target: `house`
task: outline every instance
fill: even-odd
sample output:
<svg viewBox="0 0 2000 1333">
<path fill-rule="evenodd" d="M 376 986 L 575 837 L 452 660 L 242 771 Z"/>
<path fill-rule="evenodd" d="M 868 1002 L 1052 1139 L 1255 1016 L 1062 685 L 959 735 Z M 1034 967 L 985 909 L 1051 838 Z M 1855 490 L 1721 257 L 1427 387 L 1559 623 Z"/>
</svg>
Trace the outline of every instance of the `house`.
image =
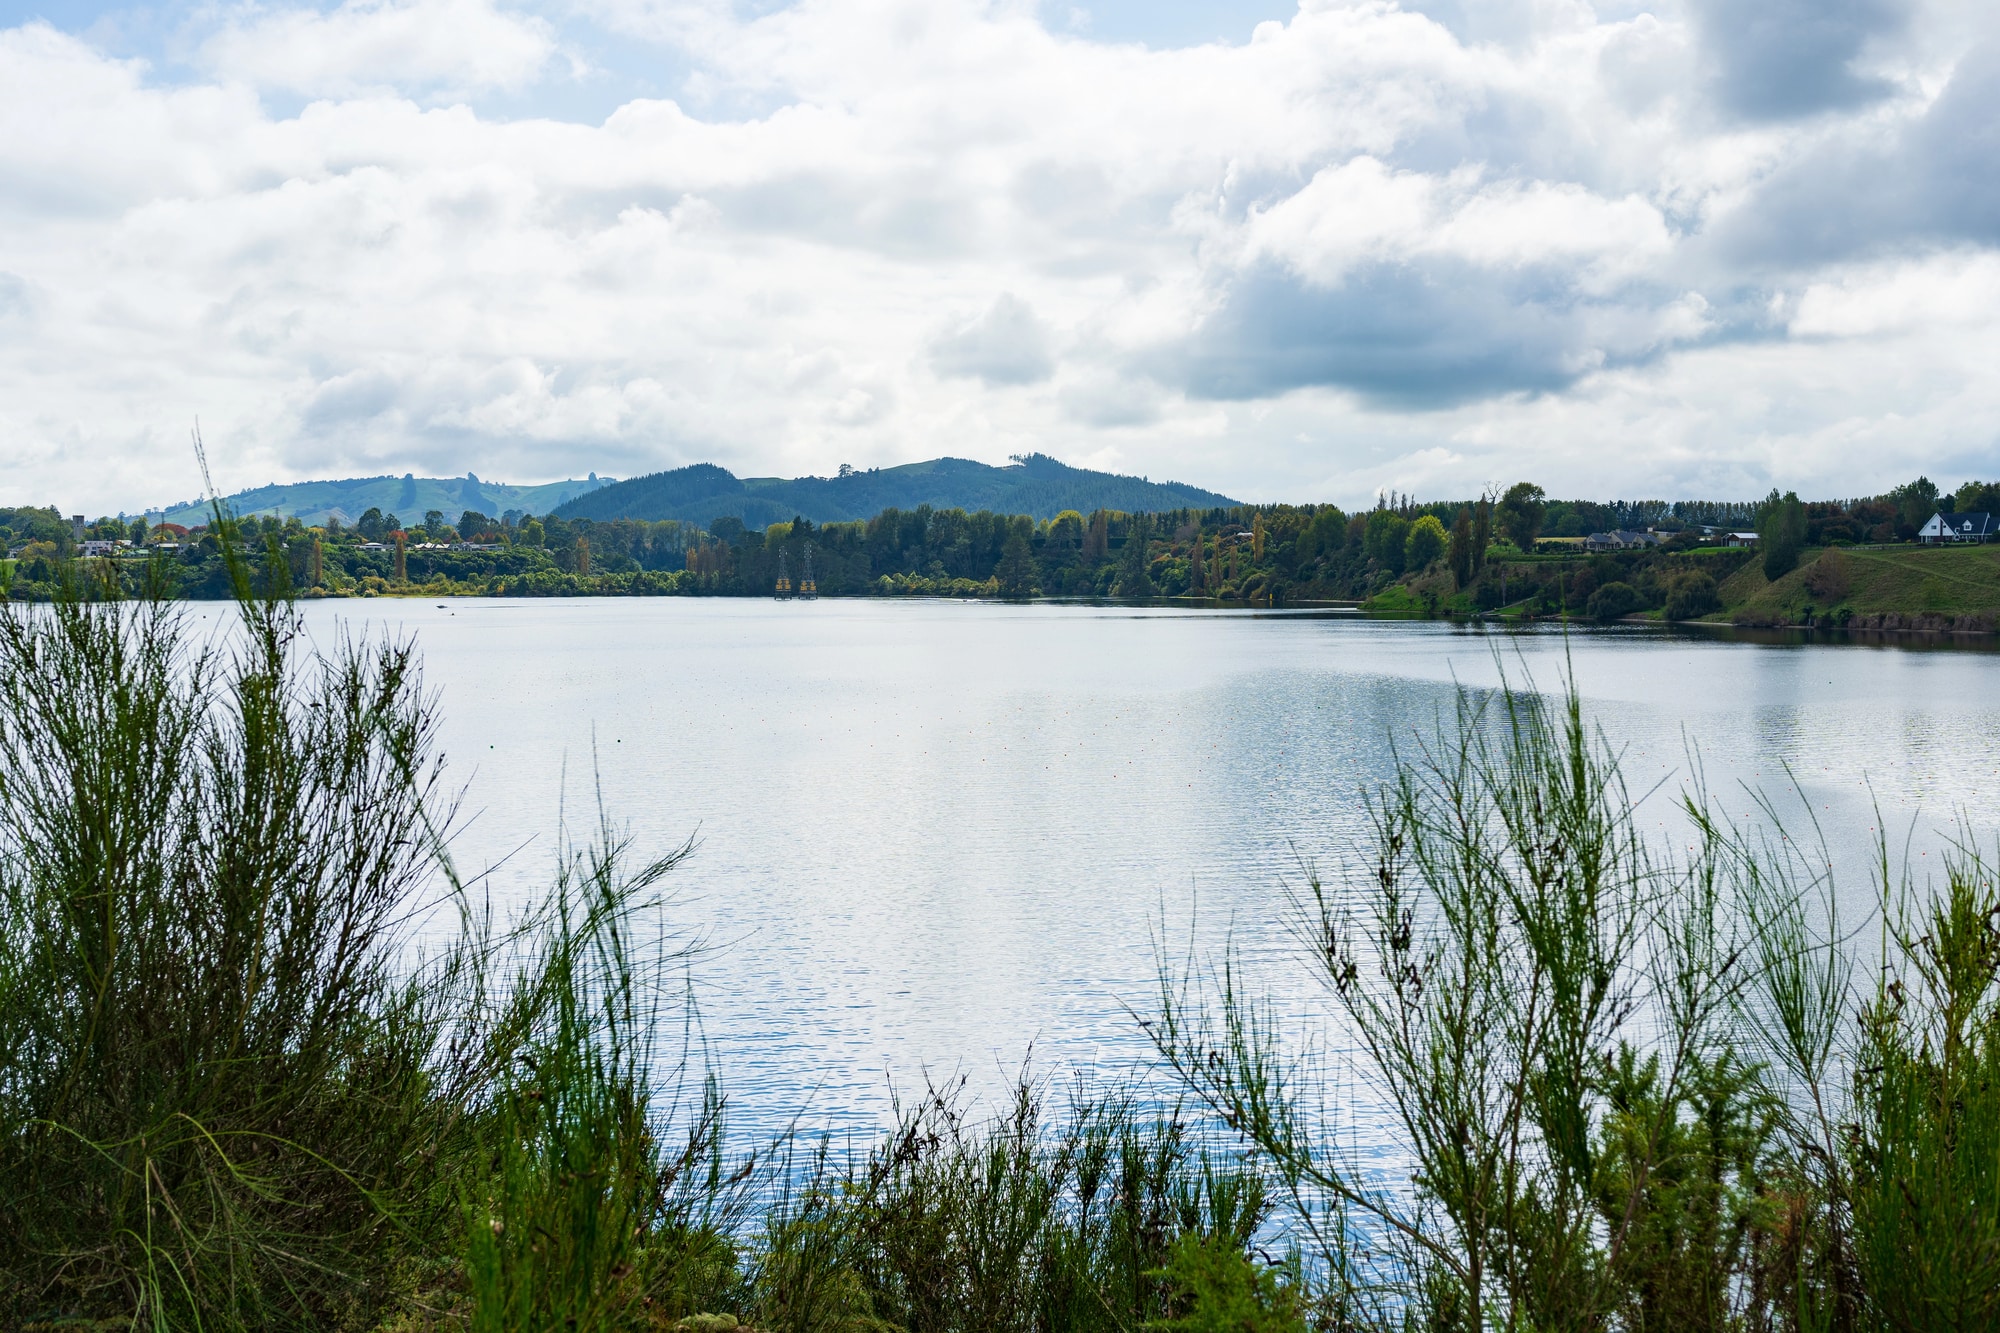
<svg viewBox="0 0 2000 1333">
<path fill-rule="evenodd" d="M 1585 549 L 1593 552 L 1638 549 L 1659 544 L 1661 539 L 1656 532 L 1619 531 L 1592 533 L 1583 540 Z"/>
<path fill-rule="evenodd" d="M 1748 547 L 1755 546 L 1758 541 L 1758 534 L 1753 531 L 1725 533 L 1723 544 L 1728 547 Z"/>
<path fill-rule="evenodd" d="M 115 555 L 130 547 L 131 543 L 125 540 L 86 539 L 80 543 L 80 552 L 85 557 L 106 557 Z"/>
<path fill-rule="evenodd" d="M 1934 514 L 1919 530 L 1918 539 L 1925 544 L 1968 542 L 1984 542 L 2000 536 L 2000 523 L 1993 514 L 1985 513 L 1944 514 L 1940 512 Z"/>
</svg>

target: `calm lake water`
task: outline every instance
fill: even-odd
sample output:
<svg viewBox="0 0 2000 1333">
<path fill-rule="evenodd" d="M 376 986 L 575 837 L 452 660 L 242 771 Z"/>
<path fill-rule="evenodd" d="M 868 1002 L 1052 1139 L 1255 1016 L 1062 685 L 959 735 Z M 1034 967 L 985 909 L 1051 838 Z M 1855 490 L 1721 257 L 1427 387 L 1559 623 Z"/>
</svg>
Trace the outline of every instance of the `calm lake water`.
<svg viewBox="0 0 2000 1333">
<path fill-rule="evenodd" d="M 340 619 L 414 633 L 444 708 L 443 741 L 473 817 L 455 847 L 468 872 L 515 854 L 492 878 L 502 900 L 545 880 L 563 801 L 575 826 L 593 820 L 593 762 L 605 806 L 653 854 L 697 834 L 699 850 L 675 875 L 675 918 L 713 946 L 691 971 L 703 1026 L 744 1128 L 756 1132 L 792 1118 L 861 1129 L 881 1122 L 893 1088 L 964 1073 L 975 1090 L 1001 1088 L 1031 1050 L 1037 1070 L 1121 1072 L 1151 1053 L 1132 1015 L 1151 1011 L 1161 933 L 1176 952 L 1236 941 L 1256 982 L 1289 1009 L 1318 1003 L 1284 933 L 1284 884 L 1307 858 L 1330 872 L 1353 861 L 1367 828 L 1361 794 L 1390 771 L 1392 738 L 1412 742 L 1452 708 L 1456 687 L 1492 688 L 1500 669 L 1555 687 L 1569 658 L 1593 719 L 1626 748 L 1629 777 L 1664 839 L 1692 743 L 1727 810 L 1748 811 L 1742 782 L 1783 793 L 1787 764 L 1801 782 L 1789 808 L 1822 821 L 1857 912 L 1871 899 L 1865 865 L 1878 802 L 1899 840 L 1914 826 L 1918 866 L 1935 857 L 1936 835 L 1961 810 L 1989 838 L 2000 823 L 2000 653 L 1887 647 L 1759 644 L 1621 628 L 1568 635 L 1303 615 L 923 602 L 607 600 L 312 604 L 307 622 L 323 642 Z"/>
</svg>

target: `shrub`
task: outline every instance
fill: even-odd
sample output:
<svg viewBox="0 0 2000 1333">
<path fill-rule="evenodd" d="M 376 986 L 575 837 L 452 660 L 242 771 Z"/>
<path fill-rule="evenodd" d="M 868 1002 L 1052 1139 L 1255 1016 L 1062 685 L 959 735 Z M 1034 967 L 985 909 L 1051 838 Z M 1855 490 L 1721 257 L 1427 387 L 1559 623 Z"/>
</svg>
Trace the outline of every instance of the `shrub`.
<svg viewBox="0 0 2000 1333">
<path fill-rule="evenodd" d="M 1590 595 L 1587 605 L 1588 612 L 1593 618 L 1606 622 L 1615 620 L 1639 610 L 1643 604 L 1641 596 L 1630 584 L 1620 581 L 1603 584 Z"/>
<path fill-rule="evenodd" d="M 649 1100 L 647 982 L 626 950 L 647 893 L 679 853 L 625 876 L 611 836 L 562 874 L 551 906 L 500 932 L 461 899 L 463 929 L 425 956 L 414 931 L 457 893 L 440 850 L 453 810 L 433 747 L 436 720 L 409 644 L 340 642 L 326 655 L 301 652 L 298 618 L 284 602 L 247 600 L 233 641 L 205 648 L 183 612 L 163 603 L 83 603 L 0 613 L 0 1324 L 105 1319 L 160 1328 L 255 1329 L 366 1327 L 409 1306 L 423 1286 L 443 1300 L 464 1287 L 468 1216 L 489 1224 L 470 1258 L 480 1321 L 537 1328 L 537 1309 L 578 1310 L 557 1288 L 601 1290 L 635 1247 L 654 1251 L 691 1216 L 685 1189 L 664 1188 L 669 1125 Z M 513 1281 L 505 1237 L 532 1237 L 561 1276 Z M 696 1158 L 713 1143 L 711 1116 L 689 1140 Z"/>
<path fill-rule="evenodd" d="M 1828 549 L 1819 556 L 1808 570 L 1803 580 L 1805 587 L 1814 596 L 1828 602 L 1835 602 L 1846 596 L 1850 588 L 1849 572 L 1846 558 L 1837 550 Z"/>
<path fill-rule="evenodd" d="M 1670 620 L 1689 620 L 1713 613 L 1721 607 L 1717 586 L 1712 578 L 1705 573 L 1694 571 L 1680 575 L 1669 584 L 1665 605 L 1665 617 Z"/>
<path fill-rule="evenodd" d="M 1854 956 L 1823 847 L 1799 849 L 1780 827 L 1725 824 L 1698 785 L 1682 797 L 1692 836 L 1658 847 L 1642 833 L 1611 742 L 1585 724 L 1574 686 L 1558 701 L 1505 689 L 1491 701 L 1462 692 L 1459 709 L 1371 799 L 1373 857 L 1332 887 L 1310 869 L 1291 904 L 1349 1054 L 1329 1067 L 1287 1043 L 1300 1019 L 1244 993 L 1233 957 L 1203 981 L 1163 966 L 1156 1046 L 1189 1087 L 1287 1183 L 1312 1326 L 1345 1329 L 1974 1329 L 2000 1322 L 2000 887 L 1967 840 L 1944 857 L 1944 885 L 1884 887 L 1886 949 L 1872 996 L 1859 983 L 1877 964 Z M 1363 1147 L 1347 1134 L 1340 1093 L 1371 1088 L 1395 1129 Z M 1227 1284 L 1237 1328 L 1252 1320 L 1241 1273 Z"/>
</svg>

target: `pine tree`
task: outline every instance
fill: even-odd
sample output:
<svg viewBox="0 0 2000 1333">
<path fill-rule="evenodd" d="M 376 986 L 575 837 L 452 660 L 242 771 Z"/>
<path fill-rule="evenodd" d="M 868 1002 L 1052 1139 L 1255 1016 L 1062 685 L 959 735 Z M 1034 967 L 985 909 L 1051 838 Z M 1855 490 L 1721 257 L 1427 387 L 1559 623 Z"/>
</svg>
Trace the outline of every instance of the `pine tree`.
<svg viewBox="0 0 2000 1333">
<path fill-rule="evenodd" d="M 1022 598 L 1030 596 L 1034 590 L 1034 567 L 1028 542 L 1020 526 L 1010 524 L 1010 532 L 1004 544 L 995 574 L 999 592 L 1003 597 Z"/>
<path fill-rule="evenodd" d="M 1190 592 L 1198 594 L 1204 591 L 1203 538 L 1198 526 L 1193 534 L 1190 546 Z"/>
<path fill-rule="evenodd" d="M 394 581 L 399 584 L 407 582 L 406 544 L 406 535 L 400 530 L 395 533 L 394 542 Z"/>
<path fill-rule="evenodd" d="M 1128 531 L 1122 557 L 1118 589 L 1120 597 L 1141 598 L 1154 596 L 1156 591 L 1150 577 L 1147 554 L 1149 538 L 1148 524 L 1144 515 L 1132 515 L 1128 523 Z"/>
</svg>

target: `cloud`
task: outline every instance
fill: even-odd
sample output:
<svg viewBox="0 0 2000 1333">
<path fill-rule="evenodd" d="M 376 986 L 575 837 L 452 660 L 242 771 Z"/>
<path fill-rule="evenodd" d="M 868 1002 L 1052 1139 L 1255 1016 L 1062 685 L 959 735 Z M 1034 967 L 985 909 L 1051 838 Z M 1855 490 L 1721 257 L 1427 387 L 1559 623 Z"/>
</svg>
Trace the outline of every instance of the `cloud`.
<svg viewBox="0 0 2000 1333">
<path fill-rule="evenodd" d="M 1049 331 L 1029 305 L 1011 293 L 1003 293 L 982 316 L 962 323 L 932 340 L 930 362 L 940 375 L 974 377 L 992 386 L 1034 385 L 1052 376 L 1055 364 Z"/>
<path fill-rule="evenodd" d="M 1845 494 L 1991 447 L 2000 414 L 1985 366 L 2000 352 L 2000 315 L 1981 303 L 2000 244 L 2000 16 L 1968 0 L 1761 6 L 1316 0 L 1238 40 L 1172 50 L 1094 40 L 1011 0 L 595 0 L 563 9 L 490 0 L 378 0 L 311 9 L 271 1 L 186 19 L 184 47 L 131 56 L 41 24 L 0 31 L 0 275 L 0 432 L 20 445 L 16 484 L 68 506 L 121 508 L 191 493 L 181 440 L 199 413 L 225 484 L 348 470 L 533 478 L 636 471 L 706 457 L 748 473 L 809 472 L 958 453 L 994 460 L 1036 449 L 1262 498 L 1366 499 L 1378 485 L 1471 490 L 1499 475 L 1613 492 L 1826 485 Z M 586 84 L 605 100 L 588 115 L 568 100 Z"/>
<path fill-rule="evenodd" d="M 1729 110 L 1752 119 L 1776 119 L 1860 106 L 1892 94 L 1896 86 L 1887 78 L 1862 72 L 1858 66 L 1870 42 L 1899 34 L 1911 16 L 1909 0 L 1691 0 L 1720 99 Z"/>
<path fill-rule="evenodd" d="M 1537 283 L 1500 281 L 1462 264 L 1429 265 L 1371 264 L 1351 273 L 1333 288 L 1315 287 L 1271 267 L 1255 269 L 1232 284 L 1225 302 L 1184 344 L 1154 361 L 1163 375 L 1199 398 L 1263 399 L 1308 385 L 1349 388 L 1375 404 L 1415 408 L 1439 407 L 1500 394 L 1553 390 L 1604 363 L 1602 350 L 1590 346 L 1584 321 L 1563 294 L 1537 290 Z"/>
<path fill-rule="evenodd" d="M 235 15 L 201 45 L 201 63 L 220 78 L 312 97 L 337 97 L 377 90 L 425 91 L 451 98 L 488 90 L 518 90 L 533 81 L 556 56 L 551 24 L 540 17 L 503 12 L 488 0 L 347 0 L 330 13 L 304 8 L 254 6 Z"/>
</svg>

